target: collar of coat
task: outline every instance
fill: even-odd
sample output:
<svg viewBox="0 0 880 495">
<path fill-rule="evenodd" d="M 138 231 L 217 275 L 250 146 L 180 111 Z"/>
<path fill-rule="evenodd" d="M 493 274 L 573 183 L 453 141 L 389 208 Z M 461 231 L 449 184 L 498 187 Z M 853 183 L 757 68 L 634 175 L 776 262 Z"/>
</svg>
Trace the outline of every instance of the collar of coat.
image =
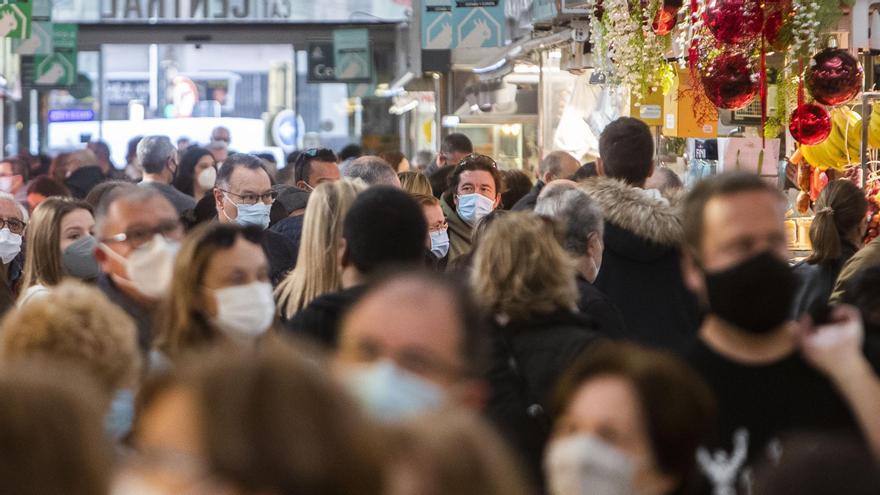
<svg viewBox="0 0 880 495">
<path fill-rule="evenodd" d="M 595 177 L 581 182 L 581 186 L 599 205 L 603 209 L 605 220 L 640 237 L 658 244 L 668 246 L 679 246 L 683 238 L 683 230 L 681 218 L 681 194 L 673 196 L 664 196 L 666 200 L 651 197 L 642 190 L 629 185 L 621 181 L 604 177 Z"/>
</svg>

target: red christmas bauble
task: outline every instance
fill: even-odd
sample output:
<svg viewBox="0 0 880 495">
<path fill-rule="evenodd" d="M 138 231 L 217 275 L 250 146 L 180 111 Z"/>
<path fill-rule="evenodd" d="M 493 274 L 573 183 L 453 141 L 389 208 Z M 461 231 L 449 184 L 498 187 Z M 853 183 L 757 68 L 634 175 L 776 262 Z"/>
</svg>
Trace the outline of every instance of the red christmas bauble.
<svg viewBox="0 0 880 495">
<path fill-rule="evenodd" d="M 778 49 L 785 48 L 780 43 L 779 35 L 783 24 L 785 20 L 792 12 L 791 0 L 765 0 L 765 17 L 764 21 L 763 34 L 768 44 Z"/>
<path fill-rule="evenodd" d="M 791 114 L 789 128 L 791 135 L 800 143 L 806 145 L 815 145 L 821 143 L 830 135 L 832 128 L 832 124 L 830 114 L 822 107 L 812 103 L 799 105 Z"/>
<path fill-rule="evenodd" d="M 716 107 L 724 109 L 739 109 L 749 104 L 756 95 L 759 88 L 757 76 L 753 71 L 748 59 L 743 53 L 723 53 L 714 59 L 708 68 L 702 75 L 702 84 L 706 95 Z"/>
<path fill-rule="evenodd" d="M 847 51 L 842 49 L 828 48 L 815 55 L 806 75 L 806 87 L 815 100 L 825 105 L 832 106 L 844 103 L 855 97 L 862 88 L 863 80 L 863 70 L 858 60 Z"/>
<path fill-rule="evenodd" d="M 763 28 L 761 6 L 760 0 L 709 0 L 704 15 L 704 21 L 718 42 L 725 44 L 737 44 L 753 40 L 761 34 Z"/>
<path fill-rule="evenodd" d="M 682 0 L 664 0 L 663 4 L 657 13 L 651 27 L 656 35 L 661 36 L 668 34 L 676 26 L 678 13 L 682 6 Z"/>
</svg>

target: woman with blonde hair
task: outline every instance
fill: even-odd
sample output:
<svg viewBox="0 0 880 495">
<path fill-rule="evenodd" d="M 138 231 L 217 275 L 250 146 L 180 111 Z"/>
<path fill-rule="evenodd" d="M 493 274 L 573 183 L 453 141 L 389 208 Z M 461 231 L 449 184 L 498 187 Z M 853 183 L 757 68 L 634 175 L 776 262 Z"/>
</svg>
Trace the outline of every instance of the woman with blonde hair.
<svg viewBox="0 0 880 495">
<path fill-rule="evenodd" d="M 69 198 L 51 197 L 42 202 L 35 210 L 25 232 L 27 241 L 22 290 L 22 295 L 18 303 L 19 307 L 36 297 L 47 292 L 48 288 L 59 284 L 65 276 L 72 276 L 84 280 L 94 280 L 99 275 L 99 268 L 94 256 L 94 251 L 98 243 L 92 234 L 95 223 L 91 206 L 82 201 Z"/>
<path fill-rule="evenodd" d="M 398 177 L 400 180 L 402 189 L 407 192 L 416 195 L 422 195 L 433 196 L 433 193 L 430 182 L 426 176 L 420 172 L 414 171 L 399 172 Z"/>
<path fill-rule="evenodd" d="M 478 304 L 492 325 L 492 361 L 488 377 L 492 392 L 487 405 L 489 416 L 527 462 L 535 479 L 541 479 L 541 457 L 549 435 L 548 394 L 567 367 L 583 350 L 596 340 L 591 323 L 575 311 L 578 296 L 575 266 L 559 242 L 560 230 L 552 220 L 529 213 L 514 212 L 503 216 L 490 225 L 475 252 L 471 281 Z"/>
<path fill-rule="evenodd" d="M 341 273 L 337 261 L 337 255 L 339 251 L 343 220 L 355 198 L 359 193 L 366 189 L 366 185 L 360 180 L 342 180 L 320 184 L 310 195 L 304 217 L 302 236 L 296 267 L 276 289 L 276 296 L 281 317 L 287 321 L 317 297 L 327 293 L 338 291 L 342 288 Z"/>
<path fill-rule="evenodd" d="M 183 355 L 216 345 L 225 344 L 251 345 L 267 333 L 274 323 L 275 308 L 269 276 L 269 266 L 261 244 L 263 232 L 259 227 L 230 224 L 211 223 L 198 226 L 185 238 L 176 257 L 171 288 L 158 313 L 155 346 L 162 356 L 176 362 Z"/>
</svg>

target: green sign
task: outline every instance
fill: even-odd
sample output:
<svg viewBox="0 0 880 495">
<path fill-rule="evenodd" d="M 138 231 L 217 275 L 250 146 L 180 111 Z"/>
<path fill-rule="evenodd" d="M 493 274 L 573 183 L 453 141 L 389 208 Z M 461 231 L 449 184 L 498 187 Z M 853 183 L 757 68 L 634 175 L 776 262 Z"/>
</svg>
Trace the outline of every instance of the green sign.
<svg viewBox="0 0 880 495">
<path fill-rule="evenodd" d="M 52 40 L 54 52 L 48 55 L 39 55 L 34 57 L 34 70 L 33 81 L 36 86 L 49 86 L 54 87 L 65 86 L 71 86 L 77 82 L 77 46 L 78 26 L 74 24 L 53 24 L 52 35 Z"/>
<path fill-rule="evenodd" d="M 23 40 L 12 40 L 13 52 L 20 55 L 48 55 L 53 53 L 53 26 L 51 22 L 32 22 L 31 36 L 27 39 Z"/>
<path fill-rule="evenodd" d="M 31 3 L 25 2 L 22 3 L 14 2 L 0 4 L 0 37 L 12 38 L 14 39 L 25 40 L 31 37 Z"/>
<path fill-rule="evenodd" d="M 363 29 L 334 30 L 334 55 L 336 80 L 342 82 L 370 82 L 372 73 L 372 61 L 368 30 Z"/>
<path fill-rule="evenodd" d="M 31 19 L 34 21 L 51 21 L 52 4 L 52 0 L 32 0 L 32 12 Z"/>
</svg>

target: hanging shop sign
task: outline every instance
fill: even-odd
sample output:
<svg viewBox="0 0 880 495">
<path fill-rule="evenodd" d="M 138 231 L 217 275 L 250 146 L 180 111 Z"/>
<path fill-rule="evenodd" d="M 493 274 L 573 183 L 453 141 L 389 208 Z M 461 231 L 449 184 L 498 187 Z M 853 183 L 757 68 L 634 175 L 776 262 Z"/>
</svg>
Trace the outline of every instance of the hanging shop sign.
<svg viewBox="0 0 880 495">
<path fill-rule="evenodd" d="M 308 46 L 307 69 L 308 73 L 307 78 L 308 83 L 333 83 L 338 82 L 335 74 L 334 45 L 331 43 L 312 43 Z"/>
<path fill-rule="evenodd" d="M 505 7 L 504 0 L 454 0 L 453 19 L 452 23 L 454 36 L 452 43 L 452 48 L 479 48 L 500 47 L 504 45 L 505 39 Z"/>
<path fill-rule="evenodd" d="M 424 0 L 421 18 L 422 32 L 422 48 L 429 50 L 440 50 L 451 49 L 453 46 L 453 19 L 452 12 L 453 0 Z"/>
<path fill-rule="evenodd" d="M 27 2 L 10 2 L 8 3 L 0 4 L 0 37 L 11 38 L 21 40 L 25 40 L 31 37 L 31 25 L 32 21 L 31 17 L 32 7 L 31 3 Z"/>
<path fill-rule="evenodd" d="M 74 24 L 65 24 L 57 23 L 52 25 L 52 33 L 53 53 L 46 55 L 38 55 L 34 57 L 33 82 L 35 86 L 48 87 L 69 87 L 77 82 L 77 48 L 78 26 Z"/>
<path fill-rule="evenodd" d="M 334 31 L 334 50 L 335 76 L 337 81 L 350 83 L 357 82 L 370 82 L 372 74 L 372 60 L 369 39 L 369 33 L 367 29 L 343 29 Z"/>
<path fill-rule="evenodd" d="M 19 55 L 48 55 L 53 53 L 53 24 L 50 22 L 33 22 L 30 37 L 23 40 L 12 40 L 13 52 Z"/>
</svg>

